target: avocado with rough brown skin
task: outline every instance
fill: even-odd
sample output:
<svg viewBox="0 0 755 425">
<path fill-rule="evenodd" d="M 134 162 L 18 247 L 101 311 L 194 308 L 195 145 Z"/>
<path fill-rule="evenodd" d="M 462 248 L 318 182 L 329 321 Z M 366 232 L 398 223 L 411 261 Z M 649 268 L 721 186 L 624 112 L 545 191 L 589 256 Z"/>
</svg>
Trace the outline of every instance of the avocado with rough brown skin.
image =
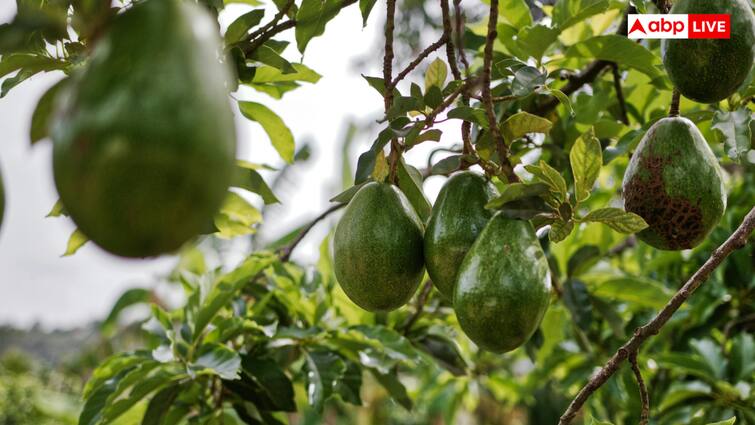
<svg viewBox="0 0 755 425">
<path fill-rule="evenodd" d="M 648 130 L 633 154 L 623 180 L 623 196 L 626 210 L 640 215 L 650 226 L 636 235 L 642 240 L 658 249 L 669 250 L 689 249 L 701 243 L 721 218 L 727 205 L 721 169 L 716 158 L 699 130 L 690 120 L 680 117 L 662 118 Z"/>
<path fill-rule="evenodd" d="M 404 194 L 395 185 L 372 182 L 363 186 L 349 203 L 335 230 L 334 241 L 334 267 L 337 280 L 346 294 L 355 304 L 368 311 L 387 311 L 396 309 L 406 304 L 415 292 L 424 274 L 423 241 L 423 223 Z"/>
</svg>

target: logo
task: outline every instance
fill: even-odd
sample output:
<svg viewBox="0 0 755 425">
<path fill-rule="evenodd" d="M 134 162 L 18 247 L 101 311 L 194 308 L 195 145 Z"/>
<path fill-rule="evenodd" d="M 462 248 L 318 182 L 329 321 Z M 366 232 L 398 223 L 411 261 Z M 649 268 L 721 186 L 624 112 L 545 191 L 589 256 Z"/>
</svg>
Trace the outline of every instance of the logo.
<svg viewBox="0 0 755 425">
<path fill-rule="evenodd" d="M 726 14 L 630 14 L 628 18 L 628 38 L 633 39 L 730 39 L 730 15 Z"/>
</svg>

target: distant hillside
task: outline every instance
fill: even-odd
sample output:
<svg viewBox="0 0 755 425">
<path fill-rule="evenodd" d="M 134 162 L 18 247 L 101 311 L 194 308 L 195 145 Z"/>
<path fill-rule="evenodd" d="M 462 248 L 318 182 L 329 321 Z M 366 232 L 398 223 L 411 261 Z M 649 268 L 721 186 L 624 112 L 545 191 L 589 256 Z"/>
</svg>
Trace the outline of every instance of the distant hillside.
<svg viewBox="0 0 755 425">
<path fill-rule="evenodd" d="M 27 330 L 19 329 L 8 326 L 0 326 L 0 358 L 7 351 L 13 349 L 29 353 L 38 359 L 55 365 L 72 358 L 81 353 L 83 348 L 95 344 L 98 338 L 98 328 L 94 323 L 86 327 L 67 330 L 46 331 L 37 326 Z"/>
</svg>

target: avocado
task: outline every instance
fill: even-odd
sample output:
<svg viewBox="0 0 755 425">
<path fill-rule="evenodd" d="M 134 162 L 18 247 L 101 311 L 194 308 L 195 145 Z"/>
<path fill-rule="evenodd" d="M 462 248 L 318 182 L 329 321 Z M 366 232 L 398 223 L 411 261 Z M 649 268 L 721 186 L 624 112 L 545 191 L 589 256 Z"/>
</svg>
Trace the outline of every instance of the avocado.
<svg viewBox="0 0 755 425">
<path fill-rule="evenodd" d="M 533 226 L 529 222 L 507 218 L 499 212 L 494 215 L 480 234 L 465 257 L 460 267 L 453 297 L 453 304 L 459 324 L 468 337 L 480 347 L 489 351 L 500 353 L 510 351 L 524 344 L 536 331 L 548 307 L 550 300 L 551 282 L 547 260 L 535 234 Z"/>
<path fill-rule="evenodd" d="M 646 133 L 632 156 L 623 180 L 623 196 L 626 210 L 638 214 L 648 223 L 649 227 L 637 234 L 639 238 L 654 247 L 665 250 L 689 249 L 699 244 L 720 220 L 726 207 L 726 201 L 722 173 L 717 160 L 701 133 L 690 120 L 680 117 L 670 117 L 659 120 Z"/>
<path fill-rule="evenodd" d="M 448 299 L 452 299 L 457 272 L 464 257 L 480 233 L 492 216 L 492 212 L 485 208 L 486 204 L 498 194 L 495 186 L 478 173 L 468 171 L 464 171 L 449 178 L 443 186 L 433 207 L 432 214 L 425 233 L 424 246 L 425 261 L 428 273 L 435 287 Z"/>
<path fill-rule="evenodd" d="M 406 197 L 396 186 L 384 183 L 370 182 L 362 187 L 350 202 L 336 228 L 334 238 L 334 261 L 337 280 L 347 295 L 355 304 L 368 311 L 389 311 L 400 307 L 407 303 L 415 292 L 424 275 L 423 244 L 423 223 Z"/>
<path fill-rule="evenodd" d="M 664 65 L 671 80 L 681 94 L 692 100 L 703 103 L 714 103 L 727 98 L 737 90 L 749 74 L 755 53 L 755 16 L 747 0 L 676 0 L 670 12 L 674 14 L 730 14 L 730 39 L 665 39 L 661 41 L 661 49 Z"/>
<path fill-rule="evenodd" d="M 98 41 L 85 67 L 61 93 L 52 126 L 54 178 L 62 203 L 79 229 L 90 239 L 109 252 L 126 257 L 149 257 L 173 251 L 208 227 L 226 195 L 233 173 L 236 147 L 234 123 L 226 85 L 231 73 L 218 59 L 222 46 L 215 23 L 204 9 L 192 2 L 175 0 L 150 0 L 137 3 L 114 19 L 106 34 Z"/>
</svg>

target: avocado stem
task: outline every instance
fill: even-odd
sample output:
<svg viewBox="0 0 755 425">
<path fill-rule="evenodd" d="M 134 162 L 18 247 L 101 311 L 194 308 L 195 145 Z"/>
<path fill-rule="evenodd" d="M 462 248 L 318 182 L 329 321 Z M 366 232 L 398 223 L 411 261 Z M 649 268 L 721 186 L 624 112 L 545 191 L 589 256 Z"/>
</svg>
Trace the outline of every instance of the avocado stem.
<svg viewBox="0 0 755 425">
<path fill-rule="evenodd" d="M 671 102 L 668 115 L 670 117 L 675 117 L 679 116 L 679 109 L 681 94 L 678 89 L 674 88 Z"/>
</svg>

